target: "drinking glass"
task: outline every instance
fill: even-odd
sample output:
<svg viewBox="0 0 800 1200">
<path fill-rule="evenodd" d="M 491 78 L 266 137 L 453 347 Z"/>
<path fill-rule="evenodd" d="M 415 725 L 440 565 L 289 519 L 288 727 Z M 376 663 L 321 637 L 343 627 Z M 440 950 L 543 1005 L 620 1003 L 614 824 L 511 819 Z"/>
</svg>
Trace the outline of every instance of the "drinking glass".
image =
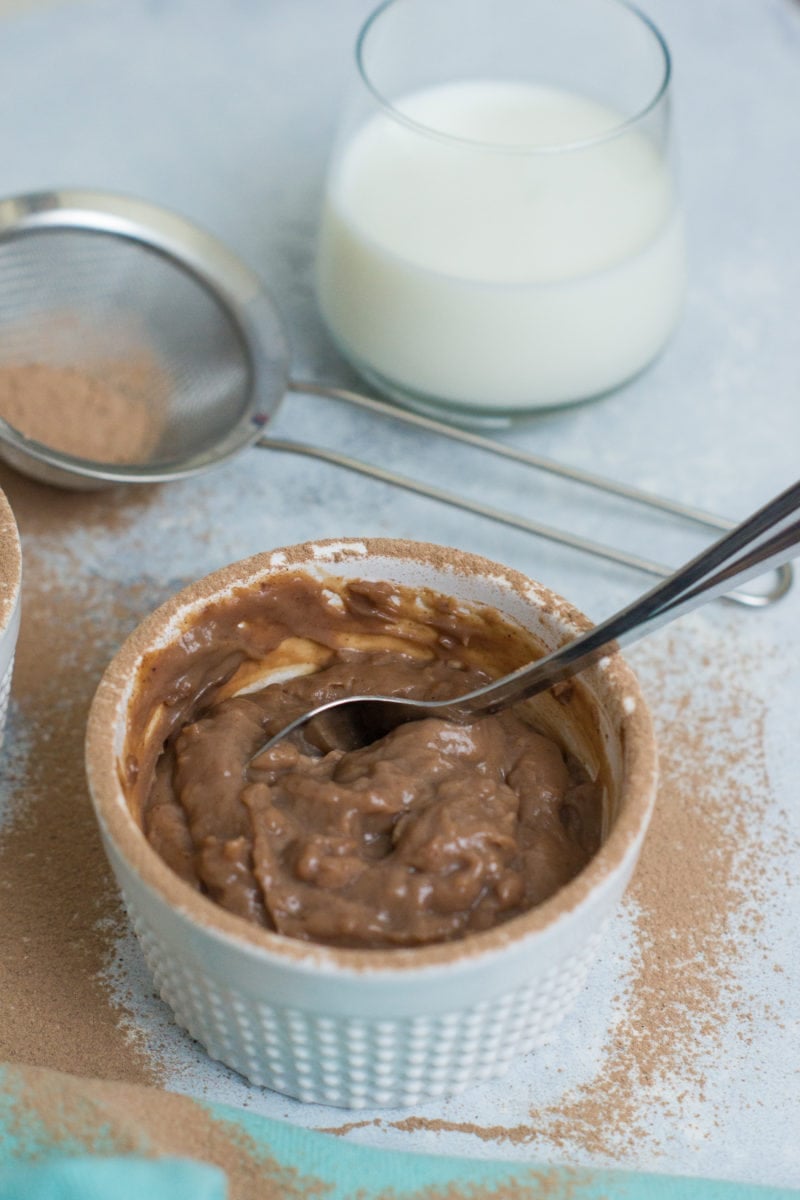
<svg viewBox="0 0 800 1200">
<path fill-rule="evenodd" d="M 330 161 L 320 232 L 317 287 L 322 316 L 344 356 L 381 391 L 412 407 L 458 418 L 504 418 L 600 395 L 633 377 L 661 351 L 678 321 L 685 285 L 684 241 L 671 161 L 669 108 L 670 56 L 664 39 L 649 19 L 622 0 L 389 0 L 369 16 L 357 39 L 354 75 Z"/>
</svg>

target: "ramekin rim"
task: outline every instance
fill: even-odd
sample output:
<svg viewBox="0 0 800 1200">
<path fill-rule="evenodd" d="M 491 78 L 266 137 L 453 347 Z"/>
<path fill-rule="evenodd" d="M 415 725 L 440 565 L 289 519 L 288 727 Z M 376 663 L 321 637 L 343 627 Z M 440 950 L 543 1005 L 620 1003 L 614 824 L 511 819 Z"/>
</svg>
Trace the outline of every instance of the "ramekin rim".
<svg viewBox="0 0 800 1200">
<path fill-rule="evenodd" d="M 22 553 L 19 531 L 11 505 L 4 491 L 0 487 L 0 638 L 4 636 L 12 624 L 14 614 L 20 599 L 22 574 Z"/>
<path fill-rule="evenodd" d="M 623 805 L 608 838 L 579 875 L 542 904 L 498 926 L 451 942 L 387 949 L 340 948 L 292 939 L 255 925 L 227 911 L 180 879 L 151 847 L 128 809 L 116 769 L 115 723 L 143 656 L 184 616 L 231 589 L 251 586 L 267 571 L 333 566 L 345 560 L 405 559 L 455 575 L 481 574 L 505 582 L 526 599 L 552 603 L 552 614 L 569 632 L 588 628 L 591 622 L 568 601 L 519 571 L 470 552 L 408 539 L 366 538 L 319 538 L 259 553 L 227 565 L 187 585 L 146 616 L 120 646 L 100 680 L 91 705 L 86 730 L 86 768 L 90 794 L 99 824 L 117 851 L 148 889 L 204 932 L 267 960 L 348 974 L 389 974 L 456 965 L 489 956 L 543 933 L 580 908 L 609 875 L 623 869 L 630 855 L 638 853 L 654 804 L 657 779 L 657 753 L 651 718 L 636 676 L 618 653 L 608 657 L 604 671 L 606 681 L 634 703 L 622 712 L 624 770 Z"/>
</svg>

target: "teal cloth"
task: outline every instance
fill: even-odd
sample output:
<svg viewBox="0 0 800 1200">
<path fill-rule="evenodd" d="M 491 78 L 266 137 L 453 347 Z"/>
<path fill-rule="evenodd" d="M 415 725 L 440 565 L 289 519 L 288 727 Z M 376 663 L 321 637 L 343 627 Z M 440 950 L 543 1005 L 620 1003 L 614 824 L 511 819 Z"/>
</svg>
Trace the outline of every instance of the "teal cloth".
<svg viewBox="0 0 800 1200">
<path fill-rule="evenodd" d="M 351 1145 L 335 1138 L 307 1133 L 275 1122 L 247 1119 L 248 1133 L 266 1134 L 269 1151 L 287 1164 L 297 1161 L 302 1169 L 330 1179 L 330 1190 L 323 1193 L 325 1200 L 368 1200 L 392 1189 L 397 1199 L 438 1188 L 445 1190 L 462 1187 L 473 1200 L 493 1192 L 526 1200 L 537 1200 L 546 1193 L 548 1200 L 796 1200 L 800 1193 L 794 1190 L 687 1178 L 607 1171 L 540 1168 L 382 1151 Z M 229 1200 L 223 1171 L 211 1165 L 176 1159 L 149 1160 L 129 1157 L 94 1158 L 78 1157 L 0 1168 L 0 1200 Z M 227 1118 L 239 1123 L 241 1115 L 228 1113 Z"/>
<path fill-rule="evenodd" d="M 0 1169 L 0 1200 L 227 1200 L 227 1188 L 224 1173 L 216 1167 L 186 1160 L 163 1159 L 154 1161 L 127 1157 L 100 1159 L 78 1157 L 56 1160 L 46 1163 L 17 1165 Z"/>
<path fill-rule="evenodd" d="M 0 1065 L 0 1200 L 241 1200 L 261 1200 L 282 1194 L 273 1165 L 299 1186 L 290 1190 L 293 1196 L 312 1194 L 322 1200 L 511 1200 L 667 1200 L 800 1200 L 800 1190 L 661 1175 L 439 1156 L 377 1149 L 223 1105 L 172 1096 L 183 1130 L 207 1130 L 210 1117 L 217 1145 L 224 1144 L 257 1165 L 256 1185 L 235 1187 L 218 1167 L 187 1159 L 170 1134 L 153 1139 L 158 1117 L 148 1123 L 142 1115 L 141 1097 L 150 1091 L 115 1084 L 115 1123 L 89 1081 L 38 1070 L 38 1082 L 58 1097 L 69 1118 L 70 1135 L 58 1134 L 24 1089 L 27 1069 Z M 211 1158 L 210 1142 L 201 1143 Z"/>
<path fill-rule="evenodd" d="M 257 1140 L 265 1140 L 272 1154 L 283 1163 L 326 1180 L 331 1185 L 324 1200 L 369 1200 L 390 1194 L 393 1200 L 415 1197 L 427 1200 L 436 1189 L 449 1198 L 463 1188 L 465 1200 L 491 1200 L 493 1191 L 506 1200 L 511 1196 L 524 1200 L 630 1200 L 798 1200 L 800 1190 L 642 1173 L 548 1166 L 416 1154 L 362 1146 L 224 1106 L 210 1104 L 209 1108 L 219 1120 L 234 1122 Z"/>
</svg>

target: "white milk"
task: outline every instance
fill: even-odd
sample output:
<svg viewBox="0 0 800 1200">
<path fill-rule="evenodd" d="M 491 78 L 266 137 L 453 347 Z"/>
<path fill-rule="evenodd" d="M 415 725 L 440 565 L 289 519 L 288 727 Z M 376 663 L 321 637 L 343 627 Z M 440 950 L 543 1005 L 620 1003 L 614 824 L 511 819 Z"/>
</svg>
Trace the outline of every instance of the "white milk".
<svg viewBox="0 0 800 1200">
<path fill-rule="evenodd" d="M 683 239 L 668 169 L 654 145 L 641 133 L 627 131 L 585 148 L 555 148 L 599 136 L 620 126 L 619 114 L 573 93 L 525 84 L 467 82 L 436 87 L 408 95 L 395 105 L 408 119 L 451 136 L 442 138 L 379 112 L 357 131 L 340 154 L 331 173 L 322 222 L 318 282 L 322 313 L 343 351 L 360 367 L 400 391 L 477 408 L 522 410 L 593 396 L 630 378 L 659 352 L 677 321 L 684 285 Z"/>
</svg>

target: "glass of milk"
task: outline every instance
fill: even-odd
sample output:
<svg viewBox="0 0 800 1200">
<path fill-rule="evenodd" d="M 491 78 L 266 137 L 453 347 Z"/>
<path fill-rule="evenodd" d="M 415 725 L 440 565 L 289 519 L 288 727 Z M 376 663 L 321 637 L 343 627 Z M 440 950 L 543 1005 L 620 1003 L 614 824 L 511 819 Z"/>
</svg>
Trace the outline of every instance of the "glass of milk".
<svg viewBox="0 0 800 1200">
<path fill-rule="evenodd" d="M 318 255 L 318 295 L 325 322 L 342 352 L 381 391 L 408 405 L 457 419 L 502 419 L 599 395 L 635 376 L 659 353 L 676 325 L 685 288 L 684 243 L 669 154 L 669 51 L 660 33 L 642 13 L 620 0 L 389 0 L 368 19 L 357 40 L 355 77 L 329 167 Z"/>
</svg>

